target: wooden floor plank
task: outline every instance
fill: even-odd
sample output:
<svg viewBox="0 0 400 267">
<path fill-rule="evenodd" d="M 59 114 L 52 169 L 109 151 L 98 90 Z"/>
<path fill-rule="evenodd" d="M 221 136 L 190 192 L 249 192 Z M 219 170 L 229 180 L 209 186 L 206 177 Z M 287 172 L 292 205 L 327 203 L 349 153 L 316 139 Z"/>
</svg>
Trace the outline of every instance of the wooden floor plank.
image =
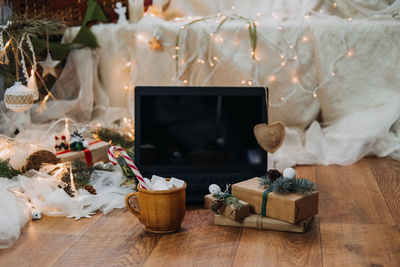
<svg viewBox="0 0 400 267">
<path fill-rule="evenodd" d="M 318 216 L 316 215 L 309 231 L 303 234 L 279 232 L 275 231 L 250 229 L 244 229 L 240 241 L 234 260 L 233 266 L 317 266 L 322 266 L 320 251 L 319 224 Z"/>
<path fill-rule="evenodd" d="M 392 216 L 387 206 L 384 198 L 372 172 L 367 163 L 366 158 L 350 166 L 316 166 L 316 175 L 320 193 L 320 228 L 322 257 L 324 266 L 400 266 L 400 236 Z"/>
<path fill-rule="evenodd" d="M 158 241 L 160 236 L 155 234 L 147 233 L 137 219 L 125 209 L 116 209 L 108 214 L 103 216 L 68 252 L 63 255 L 55 265 L 56 266 L 136 266 L 141 265 Z"/>
<path fill-rule="evenodd" d="M 322 246 L 323 252 L 323 260 L 324 266 L 400 266 L 400 234 L 397 229 L 397 227 L 383 224 L 352 224 L 330 223 L 321 223 Z"/>
<path fill-rule="evenodd" d="M 145 262 L 145 266 L 230 266 L 238 243 L 241 230 L 240 228 L 220 227 L 213 225 L 213 212 L 203 209 L 189 210 L 185 218 L 182 231 L 178 233 L 167 235 L 163 235 L 151 254 Z"/>
<path fill-rule="evenodd" d="M 367 161 L 369 166 L 372 171 L 383 194 L 387 204 L 396 223 L 400 229 L 400 161 L 392 160 L 394 159 L 384 158 L 371 157 L 367 159 Z"/>
<path fill-rule="evenodd" d="M 327 166 L 315 166 L 318 189 L 320 193 L 319 202 L 319 212 L 321 223 L 359 223 L 382 224 L 388 224 L 393 225 L 394 221 L 392 217 L 377 183 L 365 159 L 349 166 L 339 166 L 335 165 Z"/>
<path fill-rule="evenodd" d="M 49 266 L 56 262 L 66 251 L 76 243 L 79 239 L 103 214 L 99 213 L 90 219 L 84 218 L 77 221 L 73 219 L 67 219 L 64 217 L 51 217 L 45 216 L 40 220 L 31 221 L 22 229 L 20 239 L 11 248 L 0 250 L 0 266 Z"/>
</svg>

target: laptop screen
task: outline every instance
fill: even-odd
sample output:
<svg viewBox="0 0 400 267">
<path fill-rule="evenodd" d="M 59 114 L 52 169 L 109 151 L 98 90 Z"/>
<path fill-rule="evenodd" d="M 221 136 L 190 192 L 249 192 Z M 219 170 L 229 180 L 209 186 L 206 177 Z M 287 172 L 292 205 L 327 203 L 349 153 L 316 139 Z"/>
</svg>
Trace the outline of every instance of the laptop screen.
<svg viewBox="0 0 400 267">
<path fill-rule="evenodd" d="M 137 105 L 140 105 L 140 110 L 136 109 L 136 133 L 135 156 L 136 162 L 145 172 L 150 168 L 159 173 L 165 171 L 172 171 L 171 175 L 179 175 L 180 171 L 189 171 L 206 173 L 211 172 L 243 171 L 266 168 L 266 154 L 257 143 L 252 130 L 256 124 L 266 121 L 265 88 L 232 88 L 216 87 L 212 88 L 206 87 L 162 87 L 158 88 L 146 87 L 137 87 L 135 97 Z"/>
</svg>

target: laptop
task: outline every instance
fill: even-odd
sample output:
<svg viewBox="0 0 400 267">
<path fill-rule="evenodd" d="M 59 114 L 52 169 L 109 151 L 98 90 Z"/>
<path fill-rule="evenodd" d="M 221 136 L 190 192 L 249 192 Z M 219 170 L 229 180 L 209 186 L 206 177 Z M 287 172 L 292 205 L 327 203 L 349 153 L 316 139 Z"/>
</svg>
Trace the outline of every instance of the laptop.
<svg viewBox="0 0 400 267">
<path fill-rule="evenodd" d="M 259 123 L 267 123 L 267 111 L 268 89 L 261 87 L 167 87 L 137 86 L 135 90 L 135 152 L 134 157 L 135 163 L 143 175 L 150 178 L 154 174 L 165 177 L 174 177 L 185 180 L 187 184 L 187 192 L 186 197 L 188 203 L 200 203 L 207 191 L 210 184 L 216 183 L 224 190 L 226 185 L 265 174 L 267 170 L 267 153 L 258 145 L 253 132 L 254 126 Z"/>
</svg>

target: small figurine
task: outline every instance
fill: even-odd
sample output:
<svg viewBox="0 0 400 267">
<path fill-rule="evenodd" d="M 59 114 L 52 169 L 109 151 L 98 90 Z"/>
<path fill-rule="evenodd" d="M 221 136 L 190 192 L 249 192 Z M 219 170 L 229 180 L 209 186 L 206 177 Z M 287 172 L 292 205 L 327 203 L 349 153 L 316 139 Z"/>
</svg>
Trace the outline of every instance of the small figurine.
<svg viewBox="0 0 400 267">
<path fill-rule="evenodd" d="M 120 24 L 127 24 L 128 22 L 127 18 L 126 17 L 126 7 L 122 6 L 121 2 L 117 2 L 116 4 L 116 8 L 114 9 L 115 13 L 117 13 L 119 17 L 117 23 Z"/>
<path fill-rule="evenodd" d="M 88 148 L 89 144 L 88 143 L 78 131 L 75 131 L 71 134 L 70 139 L 70 149 L 73 151 L 80 151 L 85 149 Z"/>
<path fill-rule="evenodd" d="M 55 136 L 55 149 L 57 153 L 65 151 L 69 149 L 69 143 L 66 139 L 66 136 L 62 135 L 61 137 L 57 136 Z"/>
</svg>

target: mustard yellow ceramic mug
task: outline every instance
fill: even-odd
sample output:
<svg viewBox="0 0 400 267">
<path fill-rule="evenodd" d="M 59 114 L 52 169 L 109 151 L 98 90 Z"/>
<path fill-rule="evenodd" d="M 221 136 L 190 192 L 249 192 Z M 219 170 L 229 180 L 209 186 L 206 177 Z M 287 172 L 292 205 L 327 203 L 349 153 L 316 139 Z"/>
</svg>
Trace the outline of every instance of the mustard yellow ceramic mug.
<svg viewBox="0 0 400 267">
<path fill-rule="evenodd" d="M 126 197 L 126 205 L 129 211 L 135 215 L 145 227 L 147 231 L 155 233 L 170 233 L 179 231 L 186 212 L 186 182 L 183 187 L 166 190 L 148 190 L 137 187 L 138 192 L 129 193 Z M 137 208 L 131 206 L 130 199 L 133 198 L 137 198 Z"/>
</svg>

